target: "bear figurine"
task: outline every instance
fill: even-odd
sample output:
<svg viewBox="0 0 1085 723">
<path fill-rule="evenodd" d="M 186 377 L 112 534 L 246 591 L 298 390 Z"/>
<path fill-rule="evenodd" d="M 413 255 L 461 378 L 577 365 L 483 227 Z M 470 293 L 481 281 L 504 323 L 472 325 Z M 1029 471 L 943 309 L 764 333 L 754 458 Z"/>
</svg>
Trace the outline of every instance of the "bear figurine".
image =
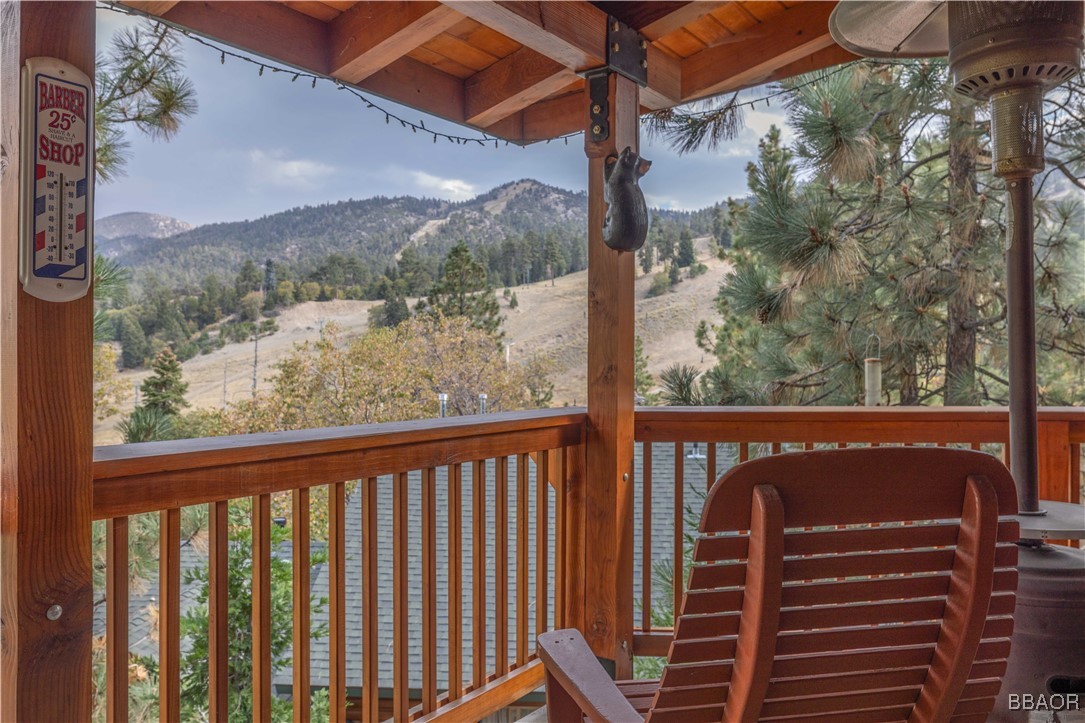
<svg viewBox="0 0 1085 723">
<path fill-rule="evenodd" d="M 607 246 L 619 251 L 636 251 L 645 243 L 649 227 L 649 217 L 645 199 L 637 181 L 650 169 L 651 161 L 642 158 L 627 146 L 619 156 L 609 155 L 606 160 L 605 175 L 605 197 L 608 207 L 603 227 L 603 239 Z"/>
</svg>

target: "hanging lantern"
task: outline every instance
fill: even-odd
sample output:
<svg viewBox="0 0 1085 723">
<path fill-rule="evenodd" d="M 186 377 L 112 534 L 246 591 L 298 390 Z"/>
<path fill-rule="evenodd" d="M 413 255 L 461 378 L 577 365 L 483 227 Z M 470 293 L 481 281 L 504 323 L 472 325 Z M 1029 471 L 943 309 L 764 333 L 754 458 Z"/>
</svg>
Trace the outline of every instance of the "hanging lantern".
<svg viewBox="0 0 1085 723">
<path fill-rule="evenodd" d="M 865 351 L 864 372 L 865 406 L 879 406 L 882 393 L 882 361 L 880 357 L 880 338 L 872 333 L 868 338 Z M 872 356 L 871 352 L 872 341 L 874 346 L 874 352 Z"/>
</svg>

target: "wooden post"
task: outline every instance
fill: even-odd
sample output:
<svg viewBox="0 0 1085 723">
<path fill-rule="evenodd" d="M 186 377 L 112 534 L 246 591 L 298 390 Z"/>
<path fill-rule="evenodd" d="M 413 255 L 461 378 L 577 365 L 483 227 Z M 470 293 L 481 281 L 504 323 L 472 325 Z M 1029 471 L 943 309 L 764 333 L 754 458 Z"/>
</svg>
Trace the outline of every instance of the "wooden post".
<svg viewBox="0 0 1085 723">
<path fill-rule="evenodd" d="M 585 484 L 585 638 L 597 656 L 614 661 L 618 678 L 630 678 L 632 671 L 632 537 L 634 281 L 635 254 L 612 250 L 602 242 L 602 228 L 606 210 L 604 195 L 604 169 L 607 155 L 617 154 L 627 146 L 638 149 L 639 88 L 634 82 L 613 73 L 609 74 L 609 138 L 599 143 L 586 138 L 585 151 L 589 160 L 588 207 L 588 426 Z M 591 106 L 590 89 L 585 89 L 585 112 Z"/>
<path fill-rule="evenodd" d="M 92 448 L 92 296 L 65 303 L 44 302 L 26 294 L 19 285 L 20 73 L 26 57 L 51 56 L 66 60 L 93 78 L 95 49 L 94 3 L 9 2 L 0 4 L 0 72 L 2 76 L 2 182 L 0 186 L 0 511 L 0 586 L 2 590 L 2 655 L 0 659 L 0 719 L 27 721 L 90 720 L 91 712 L 92 579 L 91 574 Z"/>
</svg>

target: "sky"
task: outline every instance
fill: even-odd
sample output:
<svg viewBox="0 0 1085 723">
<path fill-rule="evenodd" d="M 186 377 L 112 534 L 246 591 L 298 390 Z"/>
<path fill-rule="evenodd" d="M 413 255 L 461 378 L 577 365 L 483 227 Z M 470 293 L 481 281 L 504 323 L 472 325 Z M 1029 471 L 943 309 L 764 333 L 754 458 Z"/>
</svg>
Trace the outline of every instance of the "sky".
<svg viewBox="0 0 1085 723">
<path fill-rule="evenodd" d="M 257 218 L 295 207 L 376 196 L 410 195 L 465 200 L 509 181 L 528 178 L 571 190 L 586 190 L 587 177 L 582 137 L 525 147 L 457 145 L 411 132 L 328 82 L 291 81 L 289 75 L 266 72 L 259 77 L 257 67 L 232 58 L 221 64 L 218 52 L 182 38 L 186 71 L 196 90 L 198 110 L 170 141 L 153 141 L 130 128 L 126 136 L 131 145 L 125 177 L 96 186 L 95 218 L 131 211 L 165 214 L 195 225 Z M 746 193 L 745 167 L 756 155 L 757 141 L 772 124 L 783 125 L 783 115 L 777 109 L 745 110 L 746 126 L 739 137 L 716 150 L 680 156 L 660 141 L 642 137 L 641 153 L 654 164 L 640 184 L 651 207 L 693 210 Z M 457 135 L 472 137 L 478 133 L 373 96 L 372 101 L 404 118 Z M 135 21 L 126 16 L 99 8 L 97 35 L 99 53 L 116 30 Z"/>
</svg>

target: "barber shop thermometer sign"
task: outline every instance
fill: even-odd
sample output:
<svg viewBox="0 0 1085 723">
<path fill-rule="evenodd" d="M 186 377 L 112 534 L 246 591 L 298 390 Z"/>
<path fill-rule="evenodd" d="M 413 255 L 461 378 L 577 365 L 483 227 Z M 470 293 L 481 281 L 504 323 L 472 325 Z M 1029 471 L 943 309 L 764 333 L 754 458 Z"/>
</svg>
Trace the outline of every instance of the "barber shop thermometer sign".
<svg viewBox="0 0 1085 723">
<path fill-rule="evenodd" d="M 22 74 L 22 109 L 23 139 L 21 164 L 23 203 L 21 217 L 20 277 L 26 292 L 41 299 L 58 303 L 83 297 L 90 287 L 92 254 L 93 134 L 93 94 L 90 78 L 71 65 L 56 58 L 28 58 Z"/>
</svg>

